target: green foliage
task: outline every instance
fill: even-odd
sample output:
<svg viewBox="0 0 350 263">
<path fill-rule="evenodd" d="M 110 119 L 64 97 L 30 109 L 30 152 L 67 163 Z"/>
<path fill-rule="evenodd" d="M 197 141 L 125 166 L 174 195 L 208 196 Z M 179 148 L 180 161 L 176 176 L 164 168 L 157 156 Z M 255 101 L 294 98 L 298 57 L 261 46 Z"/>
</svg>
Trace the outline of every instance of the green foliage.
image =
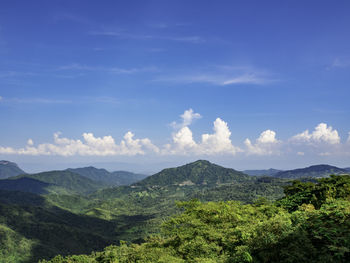
<svg viewBox="0 0 350 263">
<path fill-rule="evenodd" d="M 158 186 L 181 185 L 193 185 L 191 184 L 200 185 L 212 185 L 229 183 L 238 182 L 244 182 L 252 180 L 253 178 L 241 172 L 235 170 L 222 167 L 203 160 L 198 161 L 175 168 L 166 169 L 139 182 L 133 185 L 144 186 Z"/>
<path fill-rule="evenodd" d="M 296 182 L 291 186 L 286 188 L 287 195 L 283 200 L 289 200 L 302 203 L 295 209 L 285 210 L 281 200 L 275 204 L 261 198 L 253 204 L 242 204 L 236 201 L 202 203 L 198 200 L 179 202 L 178 207 L 182 212 L 166 221 L 162 226 L 162 236 L 155 236 L 140 245 L 123 243 L 119 246 L 111 246 L 100 252 L 95 252 L 88 256 L 76 256 L 64 257 L 58 256 L 52 260 L 42 262 L 153 262 L 230 262 L 289 262 L 315 262 L 350 262 L 350 207 L 348 181 L 350 176 L 333 176 L 329 178 L 319 180 L 317 184 Z M 313 202 L 318 205 L 315 209 Z"/>
<path fill-rule="evenodd" d="M 341 198 L 350 200 L 350 175 L 344 175 L 340 176 L 332 175 L 328 178 L 319 179 L 317 183 L 294 181 L 291 186 L 286 186 L 284 191 L 285 197 L 278 201 L 278 204 L 284 207 L 290 211 L 295 211 L 300 205 L 305 204 L 312 204 L 314 207 L 319 208 L 325 203 L 332 200 Z"/>
<path fill-rule="evenodd" d="M 88 194 L 93 192 L 104 187 L 101 183 L 96 182 L 88 178 L 72 172 L 68 171 L 52 171 L 46 172 L 36 174 L 24 175 L 17 176 L 10 179 L 17 180 L 23 178 L 29 178 L 37 180 L 46 183 L 51 184 L 49 185 L 58 187 L 62 190 L 54 191 L 58 189 L 53 187 L 52 191 L 62 194 L 68 193 L 73 194 Z"/>
</svg>

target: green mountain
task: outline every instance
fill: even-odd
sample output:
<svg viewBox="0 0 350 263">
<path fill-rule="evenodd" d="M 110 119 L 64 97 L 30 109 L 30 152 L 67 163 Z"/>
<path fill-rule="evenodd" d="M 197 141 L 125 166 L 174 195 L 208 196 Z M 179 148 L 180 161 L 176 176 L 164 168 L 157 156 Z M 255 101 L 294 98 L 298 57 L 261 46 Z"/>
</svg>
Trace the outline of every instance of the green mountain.
<svg viewBox="0 0 350 263">
<path fill-rule="evenodd" d="M 327 165 L 321 164 L 323 165 L 316 165 L 304 168 L 285 171 L 281 171 L 273 176 L 280 178 L 295 179 L 309 177 L 319 178 L 323 177 L 327 177 L 332 174 L 346 174 L 350 172 L 345 169 L 340 168 L 333 166 Z"/>
<path fill-rule="evenodd" d="M 21 178 L 29 178 L 33 179 L 56 186 L 63 188 L 69 193 L 74 194 L 87 194 L 95 191 L 104 187 L 104 185 L 100 183 L 94 181 L 88 178 L 72 172 L 70 171 L 48 171 L 50 172 L 45 172 L 33 174 L 20 175 L 9 179 L 14 180 Z"/>
<path fill-rule="evenodd" d="M 245 170 L 242 172 L 251 176 L 273 176 L 277 174 L 278 172 L 282 172 L 282 170 L 279 170 L 271 168 L 270 169 L 264 170 Z"/>
<path fill-rule="evenodd" d="M 137 186 L 164 186 L 177 185 L 181 186 L 188 185 L 205 185 L 210 186 L 223 184 L 230 183 L 238 183 L 242 182 L 251 181 L 252 179 L 251 177 L 241 172 L 229 168 L 225 168 L 219 165 L 213 164 L 208 161 L 202 160 L 198 160 L 198 161 L 191 163 L 175 168 L 164 169 L 160 172 L 148 177 L 141 181 L 132 185 Z"/>
<path fill-rule="evenodd" d="M 0 190 L 0 262 L 26 263 L 37 262 L 41 258 L 49 259 L 58 254 L 66 254 L 89 253 L 93 250 L 99 250 L 108 245 L 115 243 L 115 231 L 116 225 L 112 222 L 79 214 L 75 214 L 57 207 L 48 202 L 44 197 L 35 194 L 12 191 L 4 191 Z"/>
<path fill-rule="evenodd" d="M 122 171 L 118 171 L 112 172 L 112 173 L 104 169 L 100 169 L 90 166 L 91 167 L 77 168 L 70 168 L 66 170 L 79 174 L 88 178 L 95 181 L 100 182 L 106 185 L 112 186 L 127 185 L 134 183 L 143 179 L 148 176 L 145 175 L 132 173 L 133 172 Z"/>
<path fill-rule="evenodd" d="M 26 177 L 19 177 L 21 178 L 13 179 L 6 179 L 0 180 L 0 190 L 17 191 L 33 193 L 38 194 L 44 194 L 49 193 L 48 188 L 51 184 L 35 179 Z"/>
<path fill-rule="evenodd" d="M 0 162 L 0 179 L 5 179 L 10 177 L 15 176 L 22 174 L 25 174 L 25 172 L 19 168 L 17 164 L 15 163 L 3 160 L 1 161 Z"/>
</svg>

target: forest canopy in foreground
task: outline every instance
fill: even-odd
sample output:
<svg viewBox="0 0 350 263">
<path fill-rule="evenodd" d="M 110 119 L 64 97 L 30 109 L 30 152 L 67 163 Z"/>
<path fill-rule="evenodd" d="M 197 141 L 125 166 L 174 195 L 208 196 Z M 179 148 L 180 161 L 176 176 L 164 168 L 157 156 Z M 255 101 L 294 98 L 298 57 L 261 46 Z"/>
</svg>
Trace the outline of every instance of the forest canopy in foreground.
<svg viewBox="0 0 350 263">
<path fill-rule="evenodd" d="M 350 175 L 343 175 L 320 179 L 316 183 L 295 181 L 292 185 L 285 188 L 285 197 L 273 203 L 261 199 L 254 203 L 245 205 L 235 201 L 203 203 L 197 200 L 177 203 L 181 213 L 172 217 L 161 226 L 162 230 L 160 235 L 152 236 L 145 242 L 141 244 L 131 244 L 123 243 L 119 246 L 109 246 L 101 252 L 95 252 L 90 255 L 81 255 L 64 257 L 58 256 L 49 261 L 44 260 L 40 263 L 102 262 L 223 262 L 349 262 L 350 258 Z"/>
</svg>

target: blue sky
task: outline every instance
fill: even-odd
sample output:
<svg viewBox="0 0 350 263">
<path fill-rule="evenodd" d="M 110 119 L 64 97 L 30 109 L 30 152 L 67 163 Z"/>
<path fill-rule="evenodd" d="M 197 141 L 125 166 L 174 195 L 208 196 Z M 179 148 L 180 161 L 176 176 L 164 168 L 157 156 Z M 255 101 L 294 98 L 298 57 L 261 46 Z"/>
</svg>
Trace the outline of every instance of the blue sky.
<svg viewBox="0 0 350 263">
<path fill-rule="evenodd" d="M 342 166 L 350 166 L 350 103 L 350 33 L 350 1 L 102 1 L 5 1 L 0 3 L 0 158 L 15 161 L 25 168 L 33 171 L 91 164 L 102 167 L 152 172 L 169 165 L 176 165 L 199 159 L 205 159 L 238 169 L 275 168 L 286 169 L 320 163 L 326 163 Z"/>
</svg>

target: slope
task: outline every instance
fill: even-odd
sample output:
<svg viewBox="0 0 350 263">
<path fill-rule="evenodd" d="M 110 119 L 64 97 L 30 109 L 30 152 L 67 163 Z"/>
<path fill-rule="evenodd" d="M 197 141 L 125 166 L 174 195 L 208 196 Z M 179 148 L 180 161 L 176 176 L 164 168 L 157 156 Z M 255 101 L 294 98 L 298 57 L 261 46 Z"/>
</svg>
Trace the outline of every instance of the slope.
<svg viewBox="0 0 350 263">
<path fill-rule="evenodd" d="M 309 167 L 291 170 L 285 171 L 280 172 L 274 175 L 275 177 L 282 178 L 295 179 L 309 177 L 321 178 L 322 177 L 327 177 L 332 174 L 345 174 L 349 173 L 349 171 L 333 166 L 322 164 L 320 165 L 314 165 Z"/>
<path fill-rule="evenodd" d="M 204 160 L 198 160 L 198 161 L 174 168 L 165 169 L 158 173 L 148 177 L 141 181 L 132 185 L 137 186 L 155 186 L 184 185 L 203 185 L 212 186 L 221 184 L 232 183 L 238 183 L 245 182 L 253 180 L 251 177 L 241 172 L 229 168 L 225 168 L 219 165 L 213 164 L 208 161 Z"/>
<path fill-rule="evenodd" d="M 16 163 L 11 162 L 3 160 L 1 161 L 0 162 L 0 179 L 5 179 L 10 177 L 15 176 L 22 174 L 26 174 L 25 173 L 22 169 L 20 169 Z"/>
</svg>

